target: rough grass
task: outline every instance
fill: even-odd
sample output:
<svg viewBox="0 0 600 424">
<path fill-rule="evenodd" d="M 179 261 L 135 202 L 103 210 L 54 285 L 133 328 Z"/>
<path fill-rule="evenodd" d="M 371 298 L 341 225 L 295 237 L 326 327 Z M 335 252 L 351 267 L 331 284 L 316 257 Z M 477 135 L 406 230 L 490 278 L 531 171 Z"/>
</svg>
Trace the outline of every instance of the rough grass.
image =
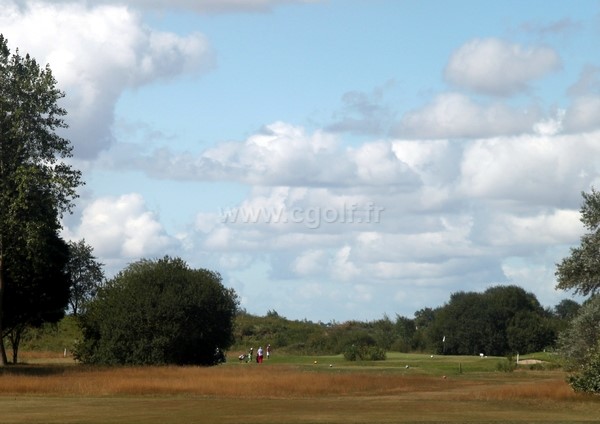
<svg viewBox="0 0 600 424">
<path fill-rule="evenodd" d="M 276 357 L 261 365 L 232 362 L 216 367 L 124 367 L 104 368 L 81 366 L 70 361 L 64 364 L 35 364 L 11 366 L 0 370 L 0 423 L 236 423 L 243 422 L 304 423 L 393 423 L 400 422 L 555 423 L 596 422 L 600 416 L 600 398 L 575 394 L 565 382 L 565 373 L 555 370 L 520 370 L 510 373 L 492 372 L 496 359 L 486 362 L 477 358 L 432 358 L 423 355 L 397 356 L 376 364 L 343 362 L 339 357 Z M 456 363 L 464 364 L 462 374 L 457 371 Z"/>
<path fill-rule="evenodd" d="M 143 395 L 167 394 L 172 395 L 184 394 L 214 397 L 241 398 L 292 398 L 358 395 L 381 395 L 413 391 L 434 390 L 440 382 L 429 377 L 420 375 L 411 376 L 361 372 L 317 372 L 310 370 L 303 370 L 288 366 L 254 366 L 190 367 L 119 367 L 103 368 L 79 366 L 31 366 L 10 367 L 0 374 L 0 395 L 50 395 L 87 396 Z"/>
</svg>

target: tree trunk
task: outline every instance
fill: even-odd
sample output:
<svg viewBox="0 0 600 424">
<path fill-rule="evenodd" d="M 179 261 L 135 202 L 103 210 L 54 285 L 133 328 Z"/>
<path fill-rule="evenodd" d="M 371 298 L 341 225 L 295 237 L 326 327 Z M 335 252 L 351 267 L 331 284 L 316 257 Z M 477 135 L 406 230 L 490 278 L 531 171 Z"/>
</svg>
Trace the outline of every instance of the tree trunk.
<svg viewBox="0 0 600 424">
<path fill-rule="evenodd" d="M 8 362 L 5 348 L 4 343 L 4 338 L 2 335 L 4 330 L 3 323 L 3 303 L 5 286 L 4 273 L 3 259 L 2 245 L 0 241 L 0 366 L 6 366 Z"/>
<path fill-rule="evenodd" d="M 25 328 L 21 329 L 21 327 L 17 327 L 11 332 L 10 337 L 13 353 L 12 358 L 12 362 L 13 364 L 17 364 L 18 360 L 18 353 L 19 349 L 20 341 L 22 337 L 23 331 L 25 331 Z"/>
</svg>

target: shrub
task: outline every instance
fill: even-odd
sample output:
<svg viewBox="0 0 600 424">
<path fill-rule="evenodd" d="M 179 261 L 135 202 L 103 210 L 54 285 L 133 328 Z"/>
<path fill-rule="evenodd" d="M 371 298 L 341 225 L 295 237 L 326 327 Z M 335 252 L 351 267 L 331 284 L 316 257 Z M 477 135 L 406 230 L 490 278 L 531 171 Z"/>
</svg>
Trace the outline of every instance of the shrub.
<svg viewBox="0 0 600 424">
<path fill-rule="evenodd" d="M 79 318 L 84 339 L 76 348 L 75 357 L 85 363 L 117 365 L 200 364 L 205 365 L 214 363 L 215 348 L 227 349 L 233 341 L 233 321 L 237 308 L 237 298 L 234 291 L 223 286 L 219 274 L 203 269 L 191 269 L 180 259 L 167 257 L 157 261 L 145 260 L 132 264 L 104 286 Z"/>
<path fill-rule="evenodd" d="M 584 364 L 580 373 L 568 377 L 568 381 L 571 387 L 576 391 L 596 394 L 600 394 L 600 353 L 596 352 L 591 358 L 591 359 Z"/>
<path fill-rule="evenodd" d="M 516 368 L 516 363 L 513 358 L 509 356 L 506 360 L 501 360 L 497 362 L 496 368 L 498 371 L 505 372 L 513 372 Z"/>
<path fill-rule="evenodd" d="M 350 345 L 345 349 L 344 354 L 344 358 L 349 361 L 366 360 L 375 361 L 382 360 L 386 360 L 386 353 L 384 349 L 380 347 L 376 346 L 364 346 Z"/>
</svg>

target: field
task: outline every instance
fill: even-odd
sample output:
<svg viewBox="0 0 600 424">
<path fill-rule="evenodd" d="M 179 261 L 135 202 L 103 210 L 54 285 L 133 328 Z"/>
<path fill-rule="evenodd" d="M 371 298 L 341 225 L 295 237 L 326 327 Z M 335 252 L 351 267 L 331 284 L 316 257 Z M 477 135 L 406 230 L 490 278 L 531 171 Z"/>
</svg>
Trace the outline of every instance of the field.
<svg viewBox="0 0 600 424">
<path fill-rule="evenodd" d="M 341 356 L 329 357 L 275 356 L 262 364 L 238 362 L 233 353 L 228 363 L 215 367 L 134 367 L 102 368 L 82 366 L 57 354 L 22 356 L 27 363 L 0 369 L 0 422 L 5 423 L 249 423 L 428 423 L 561 423 L 598 422 L 600 418 L 600 398 L 573 393 L 565 381 L 565 372 L 552 367 L 521 365 L 513 372 L 498 372 L 498 365 L 508 361 L 504 358 L 455 357 L 437 357 L 391 353 L 385 362 L 345 362 Z"/>
</svg>

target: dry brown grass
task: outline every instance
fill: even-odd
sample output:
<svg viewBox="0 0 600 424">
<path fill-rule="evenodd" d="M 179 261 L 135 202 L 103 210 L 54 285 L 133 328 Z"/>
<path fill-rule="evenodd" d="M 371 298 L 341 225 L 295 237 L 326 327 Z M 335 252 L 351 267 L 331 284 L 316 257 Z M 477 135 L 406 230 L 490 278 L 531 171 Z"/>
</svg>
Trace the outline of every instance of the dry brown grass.
<svg viewBox="0 0 600 424">
<path fill-rule="evenodd" d="M 551 380 L 543 383 L 537 382 L 531 382 L 510 384 L 506 384 L 496 388 L 492 388 L 481 392 L 472 394 L 473 398 L 485 400 L 513 400 L 540 399 L 552 401 L 567 401 L 581 399 L 581 395 L 576 394 L 564 380 Z"/>
<path fill-rule="evenodd" d="M 469 379 L 465 377 L 443 378 L 424 375 L 406 375 L 395 373 L 352 371 L 354 372 L 340 372 L 334 369 L 317 371 L 284 365 L 275 366 L 163 367 L 101 367 L 46 365 L 27 365 L 8 368 L 0 371 L 0 395 L 43 395 L 96 396 L 133 395 L 177 395 L 186 394 L 198 396 L 232 398 L 302 398 L 352 396 L 400 396 L 405 393 L 414 396 L 442 396 L 447 399 L 506 400 L 537 399 L 563 401 L 578 399 L 578 395 L 573 392 L 567 384 L 562 373 L 549 373 L 547 377 L 532 379 L 526 375 L 509 379 L 498 379 L 496 375 Z"/>
<path fill-rule="evenodd" d="M 95 368 L 78 365 L 21 365 L 0 369 L 0 422 L 5 423 L 103 423 L 174 423 L 191 422 L 228 424 L 243 421 L 285 423 L 326 423 L 465 422 L 523 423 L 542 422 L 593 422 L 600 414 L 600 399 L 576 395 L 568 388 L 561 372 L 542 372 L 488 373 L 443 377 L 396 372 L 388 372 L 322 367 L 317 368 L 278 364 L 264 366 L 228 364 L 220 367 L 141 367 Z"/>
<path fill-rule="evenodd" d="M 11 368 L 0 374 L 0 395 L 28 394 L 35 395 L 43 394 L 89 396 L 169 394 L 183 394 L 235 398 L 257 398 L 300 397 L 392 394 L 433 390 L 441 383 L 437 380 L 426 376 L 408 376 L 367 373 L 348 373 L 303 371 L 290 366 L 266 367 L 246 366 L 236 367 L 132 367 L 98 368 L 79 366 L 66 367 L 60 366 L 51 367 L 30 365 Z"/>
</svg>

